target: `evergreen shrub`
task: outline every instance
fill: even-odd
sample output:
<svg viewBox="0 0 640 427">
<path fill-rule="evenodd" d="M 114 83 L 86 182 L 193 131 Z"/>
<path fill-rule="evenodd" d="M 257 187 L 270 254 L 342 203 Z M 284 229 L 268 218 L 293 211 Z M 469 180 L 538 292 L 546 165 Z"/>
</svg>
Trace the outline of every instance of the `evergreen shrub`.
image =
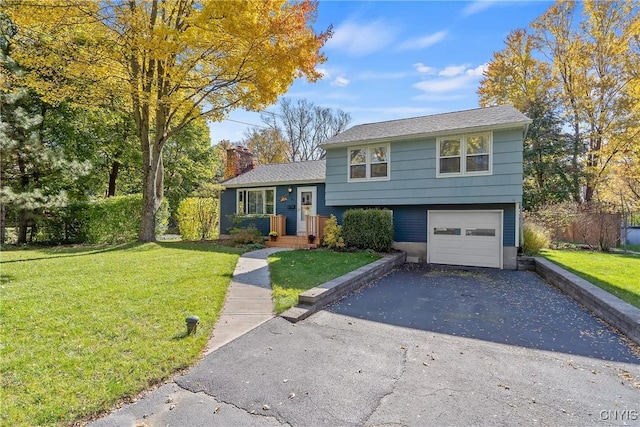
<svg viewBox="0 0 640 427">
<path fill-rule="evenodd" d="M 342 230 L 345 246 L 360 249 L 370 249 L 379 252 L 387 252 L 391 250 L 394 235 L 391 211 L 383 209 L 351 209 L 344 212 L 342 223 Z"/>
<path fill-rule="evenodd" d="M 337 218 L 332 214 L 325 224 L 323 232 L 323 244 L 327 247 L 331 249 L 341 249 L 345 247 L 344 239 L 342 236 L 342 228 L 337 222 Z"/>
</svg>

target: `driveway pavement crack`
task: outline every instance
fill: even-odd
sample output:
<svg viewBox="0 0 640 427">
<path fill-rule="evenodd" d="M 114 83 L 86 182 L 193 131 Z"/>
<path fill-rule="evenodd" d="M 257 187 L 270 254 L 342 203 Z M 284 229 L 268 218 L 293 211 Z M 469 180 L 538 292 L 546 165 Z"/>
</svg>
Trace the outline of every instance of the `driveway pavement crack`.
<svg viewBox="0 0 640 427">
<path fill-rule="evenodd" d="M 223 400 L 216 396 L 207 392 L 206 390 L 202 390 L 195 392 L 187 388 L 181 386 L 177 383 L 174 383 L 180 388 L 194 394 L 202 393 L 207 395 L 213 398 L 217 402 L 224 405 L 228 405 L 233 407 L 246 413 L 251 416 L 269 418 L 274 420 L 278 422 L 281 426 L 286 427 L 291 427 L 291 424 L 286 421 L 281 420 L 277 415 L 271 415 L 263 413 L 248 410 L 232 402 Z"/>
<path fill-rule="evenodd" d="M 404 344 L 401 348 L 403 353 L 403 357 L 401 363 L 401 371 L 393 383 L 392 383 L 388 392 L 380 396 L 376 405 L 368 415 L 366 416 L 364 424 L 368 424 L 368 422 L 376 411 L 378 410 L 385 399 L 390 396 L 395 392 L 396 387 L 405 374 L 407 370 L 408 352 L 408 348 Z"/>
</svg>

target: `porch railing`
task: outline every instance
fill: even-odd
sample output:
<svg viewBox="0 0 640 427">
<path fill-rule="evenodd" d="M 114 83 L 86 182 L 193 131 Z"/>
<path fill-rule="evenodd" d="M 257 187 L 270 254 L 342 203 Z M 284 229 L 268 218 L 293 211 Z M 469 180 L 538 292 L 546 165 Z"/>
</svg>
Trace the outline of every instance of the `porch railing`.
<svg viewBox="0 0 640 427">
<path fill-rule="evenodd" d="M 286 216 L 282 215 L 276 215 L 270 217 L 270 231 L 275 231 L 277 232 L 279 236 L 285 236 L 286 234 Z"/>
<path fill-rule="evenodd" d="M 317 242 L 322 242 L 323 238 L 323 232 L 326 222 L 330 218 L 327 216 L 313 215 L 309 215 L 306 219 L 306 236 L 312 235 L 316 236 Z"/>
</svg>

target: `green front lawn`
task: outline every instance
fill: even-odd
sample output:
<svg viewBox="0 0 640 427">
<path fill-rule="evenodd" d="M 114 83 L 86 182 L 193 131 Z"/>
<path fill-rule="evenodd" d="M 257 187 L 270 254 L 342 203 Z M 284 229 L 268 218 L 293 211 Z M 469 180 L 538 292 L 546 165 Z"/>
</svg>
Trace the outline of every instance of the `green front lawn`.
<svg viewBox="0 0 640 427">
<path fill-rule="evenodd" d="M 0 425 L 65 425 L 112 407 L 124 397 L 133 396 L 179 369 L 190 365 L 198 359 L 221 309 L 240 251 L 212 244 L 176 243 L 132 244 L 115 246 L 21 250 L 3 250 L 0 256 L 1 291 L 0 322 L 2 337 L 0 349 L 0 379 L 2 390 Z M 185 318 L 192 314 L 200 316 L 197 335 L 186 336 Z"/>
<path fill-rule="evenodd" d="M 551 261 L 562 266 L 568 270 L 637 307 L 640 308 L 640 255 L 636 255 L 616 253 L 608 253 L 589 251 L 559 250 L 545 250 L 540 254 Z"/>
<path fill-rule="evenodd" d="M 276 313 L 281 313 L 298 303 L 298 295 L 304 291 L 336 278 L 381 258 L 379 255 L 366 252 L 335 252 L 319 249 L 315 250 L 283 251 L 272 254 L 269 258 L 269 267 Z"/>
</svg>

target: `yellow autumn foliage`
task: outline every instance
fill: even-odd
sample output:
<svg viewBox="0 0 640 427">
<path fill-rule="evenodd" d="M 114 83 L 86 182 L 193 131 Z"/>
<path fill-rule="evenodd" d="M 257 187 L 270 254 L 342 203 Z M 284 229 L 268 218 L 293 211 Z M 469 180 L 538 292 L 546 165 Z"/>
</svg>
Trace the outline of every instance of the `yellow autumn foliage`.
<svg viewBox="0 0 640 427">
<path fill-rule="evenodd" d="M 174 0 L 2 0 L 0 12 L 6 13 L 19 30 L 12 39 L 11 55 L 26 71 L 14 84 L 31 87 L 49 103 L 64 101 L 87 106 L 98 105 L 109 99 L 121 99 L 135 119 L 144 162 L 144 210 L 140 241 L 153 240 L 153 218 L 162 198 L 163 167 L 161 154 L 164 143 L 191 121 L 201 116 L 214 121 L 222 120 L 233 108 L 260 110 L 273 103 L 299 76 L 315 82 L 320 76 L 315 67 L 326 60 L 320 50 L 331 34 L 331 29 L 317 34 L 311 26 L 316 17 L 317 2 L 310 0 L 295 2 L 279 0 L 251 1 Z"/>
</svg>

